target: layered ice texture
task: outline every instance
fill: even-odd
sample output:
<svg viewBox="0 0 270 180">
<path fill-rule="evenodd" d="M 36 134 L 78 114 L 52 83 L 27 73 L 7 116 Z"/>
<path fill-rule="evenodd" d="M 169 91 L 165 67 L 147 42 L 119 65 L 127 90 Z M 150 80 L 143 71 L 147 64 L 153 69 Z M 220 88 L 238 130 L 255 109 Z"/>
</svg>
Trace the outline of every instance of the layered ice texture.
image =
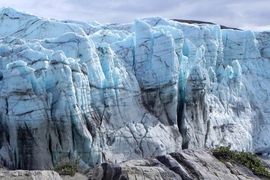
<svg viewBox="0 0 270 180">
<path fill-rule="evenodd" d="M 54 166 L 63 161 L 78 159 L 91 166 L 104 161 L 118 162 L 133 158 L 150 157 L 179 151 L 183 148 L 214 148 L 218 146 L 231 144 L 234 149 L 264 153 L 270 153 L 270 101 L 269 97 L 270 71 L 270 32 L 255 33 L 250 31 L 223 29 L 218 25 L 180 23 L 158 17 L 138 19 L 129 24 L 100 24 L 96 22 L 87 23 L 72 21 L 63 21 L 41 18 L 9 8 L 1 8 L 0 13 L 0 124 L 0 155 L 2 164 L 12 168 L 33 169 L 46 169 Z"/>
</svg>

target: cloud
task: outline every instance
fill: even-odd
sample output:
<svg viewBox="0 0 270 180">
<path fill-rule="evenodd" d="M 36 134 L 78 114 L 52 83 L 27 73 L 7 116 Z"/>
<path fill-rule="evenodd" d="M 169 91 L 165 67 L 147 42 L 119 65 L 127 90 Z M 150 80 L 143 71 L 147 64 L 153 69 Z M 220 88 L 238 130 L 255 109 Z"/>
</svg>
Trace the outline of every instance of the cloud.
<svg viewBox="0 0 270 180">
<path fill-rule="evenodd" d="M 155 16 L 160 16 L 166 18 L 195 20 L 208 21 L 224 25 L 238 28 L 255 30 L 269 27 L 269 22 L 268 17 L 270 17 L 269 4 L 268 0 L 262 0 L 258 1 L 250 0 L 218 0 L 220 1 L 212 0 L 188 0 L 184 1 L 174 0 L 167 1 L 159 0 L 116 0 L 112 1 L 102 0 L 97 1 L 91 0 L 60 0 L 56 1 L 52 0 L 43 1 L 35 0 L 21 0 L 19 3 L 14 1 L 0 0 L 0 4 L 3 6 L 8 6 L 20 10 L 29 12 L 42 17 L 64 20 L 69 19 L 83 21 L 98 21 L 102 23 L 116 22 L 121 23 L 128 22 L 132 22 L 135 18 L 139 18 Z"/>
<path fill-rule="evenodd" d="M 97 20 L 103 23 L 108 22 L 117 22 L 121 23 L 126 22 L 132 22 L 136 18 L 140 18 L 148 16 L 157 16 L 157 15 L 161 16 L 165 12 L 174 10 L 180 3 L 176 0 L 172 0 L 168 2 L 164 2 L 163 0 L 150 1 L 142 0 L 125 0 L 127 1 L 117 0 L 113 1 L 99 0 L 98 3 L 93 3 L 93 1 L 82 0 L 79 4 L 74 2 L 73 0 L 67 0 L 66 2 L 71 6 L 84 13 L 83 19 L 89 19 L 97 16 Z M 87 12 L 84 10 L 88 10 Z"/>
</svg>

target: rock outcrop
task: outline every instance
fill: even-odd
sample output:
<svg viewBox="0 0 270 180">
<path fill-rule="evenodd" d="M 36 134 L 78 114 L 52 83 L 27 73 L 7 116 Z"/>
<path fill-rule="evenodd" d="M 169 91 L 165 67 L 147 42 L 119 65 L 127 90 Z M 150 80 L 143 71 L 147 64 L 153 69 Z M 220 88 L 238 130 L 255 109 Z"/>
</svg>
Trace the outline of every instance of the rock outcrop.
<svg viewBox="0 0 270 180">
<path fill-rule="evenodd" d="M 62 179 L 59 174 L 53 171 L 31 171 L 23 170 L 9 171 L 4 169 L 0 169 L 0 179 L 3 180 L 39 180 L 62 180 Z"/>
<path fill-rule="evenodd" d="M 210 180 L 219 179 L 224 180 L 228 179 L 233 180 L 251 180 L 260 179 L 244 166 L 240 165 L 233 165 L 229 163 L 224 164 L 214 157 L 211 153 L 204 150 L 184 150 L 178 153 L 171 153 L 170 155 L 158 156 L 156 158 L 150 159 L 131 160 L 117 164 L 111 163 L 104 163 L 95 167 L 92 171 L 90 178 L 92 180 L 121 180 L 134 179 L 157 180 L 171 179 L 180 180 L 191 180 L 212 179 Z"/>
</svg>

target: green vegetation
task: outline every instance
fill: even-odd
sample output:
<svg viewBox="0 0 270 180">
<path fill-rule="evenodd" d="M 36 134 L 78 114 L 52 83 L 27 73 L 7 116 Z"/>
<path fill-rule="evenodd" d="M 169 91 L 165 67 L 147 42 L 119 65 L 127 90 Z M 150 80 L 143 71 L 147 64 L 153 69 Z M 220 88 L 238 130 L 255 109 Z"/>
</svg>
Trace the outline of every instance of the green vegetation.
<svg viewBox="0 0 270 180">
<path fill-rule="evenodd" d="M 51 169 L 55 171 L 61 175 L 67 175 L 74 176 L 78 170 L 79 160 L 74 161 L 76 162 L 67 162 L 63 164 L 59 165 L 58 164 L 55 168 Z"/>
<path fill-rule="evenodd" d="M 264 176 L 270 178 L 270 174 L 269 173 L 263 165 L 261 161 L 258 159 L 257 155 L 247 152 L 241 151 L 243 152 L 234 151 L 230 150 L 231 146 L 230 145 L 227 147 L 222 147 L 222 146 L 217 148 L 213 151 L 213 155 L 221 161 L 223 162 L 228 161 L 232 163 L 239 164 L 241 164 L 245 166 L 251 170 L 255 175 L 259 175 Z"/>
<path fill-rule="evenodd" d="M 89 168 L 85 170 L 83 174 L 86 174 L 90 172 L 91 168 Z"/>
</svg>

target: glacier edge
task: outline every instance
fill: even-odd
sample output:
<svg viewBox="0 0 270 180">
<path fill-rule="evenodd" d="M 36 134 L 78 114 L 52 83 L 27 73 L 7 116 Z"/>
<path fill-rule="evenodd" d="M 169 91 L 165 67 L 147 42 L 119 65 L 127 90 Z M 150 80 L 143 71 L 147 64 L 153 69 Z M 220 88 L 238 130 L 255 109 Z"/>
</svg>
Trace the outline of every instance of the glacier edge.
<svg viewBox="0 0 270 180">
<path fill-rule="evenodd" d="M 91 166 L 104 161 L 119 162 L 133 158 L 152 157 L 178 151 L 183 148 L 213 148 L 217 146 L 231 144 L 234 149 L 264 153 L 270 153 L 269 128 L 269 83 L 270 34 L 266 32 L 258 32 L 223 29 L 218 25 L 180 23 L 158 17 L 139 19 L 129 24 L 109 24 L 87 23 L 71 21 L 59 21 L 41 18 L 9 8 L 1 8 L 0 13 L 1 17 L 0 24 L 0 84 L 1 90 L 0 101 L 1 125 L 0 156 L 3 164 L 11 168 L 32 169 L 45 169 L 57 165 L 59 162 L 79 158 Z"/>
</svg>

